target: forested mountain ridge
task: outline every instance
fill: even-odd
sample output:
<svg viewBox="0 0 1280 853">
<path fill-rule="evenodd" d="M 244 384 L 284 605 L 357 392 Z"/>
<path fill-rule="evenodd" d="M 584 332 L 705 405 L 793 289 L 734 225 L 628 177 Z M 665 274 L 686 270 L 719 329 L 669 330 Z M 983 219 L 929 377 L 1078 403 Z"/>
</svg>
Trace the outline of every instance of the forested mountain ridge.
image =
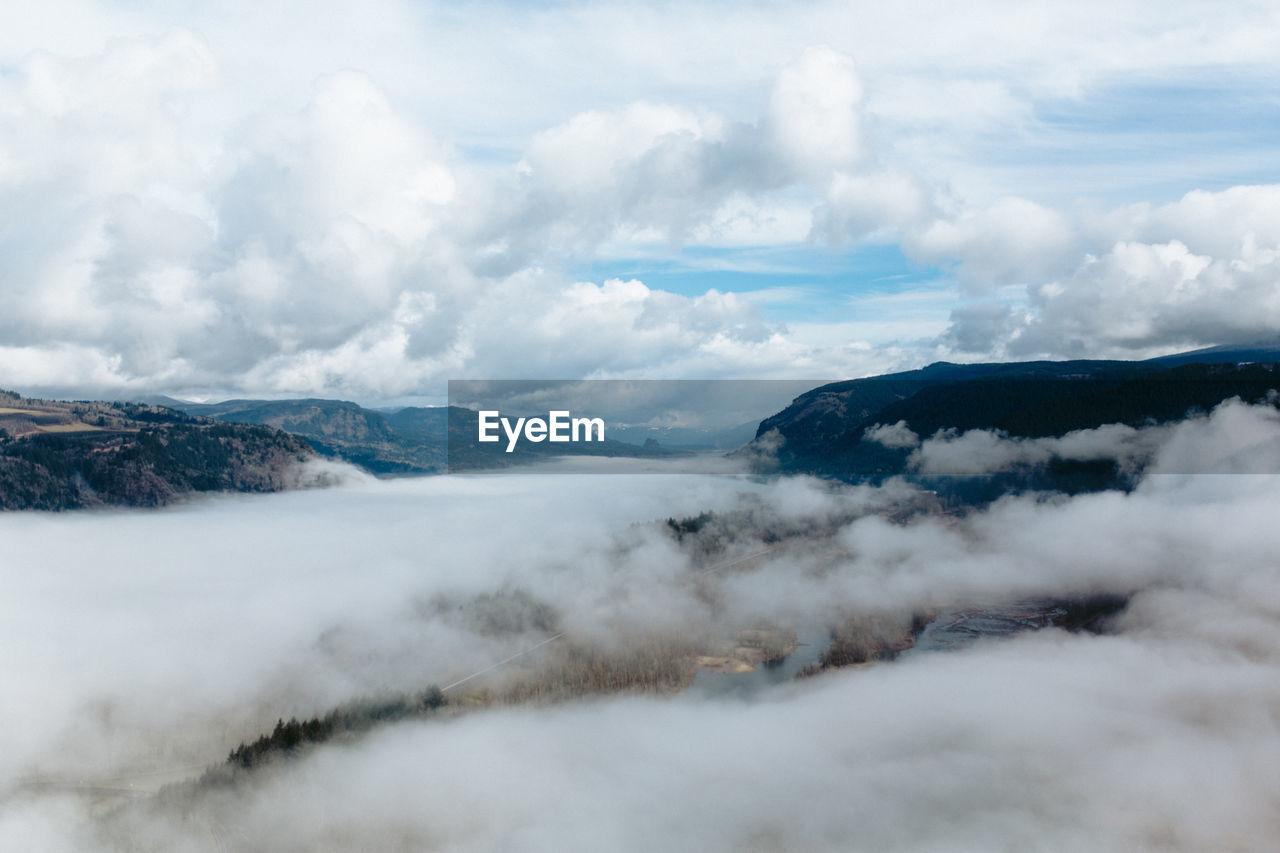
<svg viewBox="0 0 1280 853">
<path fill-rule="evenodd" d="M 1194 412 L 1205 412 L 1232 396 L 1255 403 L 1280 386 L 1280 350 L 1249 350 L 1252 356 L 1270 356 L 1270 362 L 1233 362 L 1231 350 L 1207 350 L 1199 362 L 1194 354 L 1140 362 L 1108 361 L 1035 362 L 961 365 L 938 363 L 919 370 L 829 384 L 804 393 L 783 410 L 760 422 L 753 446 L 771 450 L 781 470 L 873 479 L 903 473 L 908 453 L 867 438 L 867 430 L 877 425 L 902 424 L 923 439 L 943 430 L 996 430 L 1013 437 L 1034 438 L 1055 436 L 1112 423 L 1136 427 L 1179 420 Z"/>
<path fill-rule="evenodd" d="M 29 399 L 12 392 L 0 392 L 0 509 L 58 510 L 108 506 L 162 506 L 194 493 L 223 491 L 244 492 L 275 492 L 294 485 L 294 466 L 316 455 L 302 440 L 268 427 L 222 423 L 156 406 L 132 403 L 72 402 Z"/>
<path fill-rule="evenodd" d="M 437 473 L 444 470 L 446 450 L 446 421 L 444 408 L 406 408 L 390 414 L 367 409 L 348 401 L 309 398 L 285 400 L 232 400 L 214 404 L 201 404 L 173 401 L 167 404 L 188 414 L 229 422 L 269 426 L 300 437 L 321 455 L 340 458 L 380 475 Z"/>
</svg>

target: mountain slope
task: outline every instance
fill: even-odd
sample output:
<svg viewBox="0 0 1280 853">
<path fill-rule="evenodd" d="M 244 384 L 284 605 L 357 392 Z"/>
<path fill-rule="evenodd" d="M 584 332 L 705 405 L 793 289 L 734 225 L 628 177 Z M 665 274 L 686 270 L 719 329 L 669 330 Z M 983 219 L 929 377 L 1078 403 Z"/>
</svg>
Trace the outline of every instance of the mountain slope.
<svg viewBox="0 0 1280 853">
<path fill-rule="evenodd" d="M 301 437 L 322 455 L 337 457 L 377 474 L 415 474 L 440 472 L 445 466 L 446 431 L 444 409 L 407 409 L 388 415 L 366 409 L 353 402 L 321 399 L 291 400 L 233 400 L 215 404 L 178 403 L 186 413 L 228 422 L 264 425 Z"/>
<path fill-rule="evenodd" d="M 780 444 L 775 452 L 780 469 L 854 478 L 877 478 L 903 473 L 910 450 L 887 446 L 865 438 L 869 427 L 901 423 L 923 438 L 944 430 L 995 429 L 1016 437 L 1046 437 L 1116 423 L 1134 426 L 1179 420 L 1192 411 L 1206 411 L 1228 398 L 1258 401 L 1280 385 L 1280 373 L 1274 364 L 1231 363 L 1235 351 L 1216 351 L 1207 355 L 1219 363 L 1187 362 L 1181 359 L 1140 362 L 1088 361 L 967 365 L 935 364 L 921 370 L 826 385 L 798 397 L 790 406 L 760 423 L 753 445 L 758 449 Z"/>
<path fill-rule="evenodd" d="M 1150 359 L 1147 363 L 1156 363 L 1171 366 L 1194 363 L 1210 364 L 1225 363 L 1280 363 L 1280 338 L 1239 345 L 1217 346 Z"/>
<path fill-rule="evenodd" d="M 280 491 L 292 486 L 294 465 L 315 455 L 308 446 L 298 439 L 268 427 L 220 423 L 159 407 L 140 404 L 30 400 L 9 392 L 0 392 L 0 509 L 35 509 L 56 510 L 103 506 L 161 506 L 191 493 L 219 491 L 258 492 Z"/>
</svg>

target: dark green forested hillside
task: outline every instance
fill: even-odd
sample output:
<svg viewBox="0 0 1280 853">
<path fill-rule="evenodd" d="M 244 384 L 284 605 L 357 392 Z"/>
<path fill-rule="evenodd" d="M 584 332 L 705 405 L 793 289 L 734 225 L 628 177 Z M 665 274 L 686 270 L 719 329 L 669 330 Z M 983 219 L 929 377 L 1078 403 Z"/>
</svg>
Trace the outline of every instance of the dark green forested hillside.
<svg viewBox="0 0 1280 853">
<path fill-rule="evenodd" d="M 940 364 L 907 373 L 832 384 L 801 395 L 788 408 L 760 423 L 756 443 L 781 443 L 776 452 L 780 468 L 852 478 L 879 477 L 902 473 L 909 453 L 904 449 L 888 448 L 864 437 L 869 426 L 902 423 L 923 438 L 944 430 L 994 429 L 1016 437 L 1046 437 L 1116 423 L 1135 427 L 1178 420 L 1193 412 L 1205 412 L 1232 396 L 1252 403 L 1266 398 L 1271 390 L 1280 387 L 1280 368 L 1270 363 L 1227 364 L 1075 361 L 963 366 Z"/>
</svg>

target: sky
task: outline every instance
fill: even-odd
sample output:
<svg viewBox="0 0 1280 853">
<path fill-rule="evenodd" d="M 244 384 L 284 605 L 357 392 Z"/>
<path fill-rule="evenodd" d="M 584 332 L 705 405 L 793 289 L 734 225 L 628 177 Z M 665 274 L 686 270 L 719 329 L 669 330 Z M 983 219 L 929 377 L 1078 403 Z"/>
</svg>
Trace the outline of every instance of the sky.
<svg viewBox="0 0 1280 853">
<path fill-rule="evenodd" d="M 846 378 L 951 361 L 1142 357 L 1274 337 L 1280 318 L 1280 10 L 1270 3 L 743 3 L 477 2 L 161 3 L 141 2 L 47 2 L 7 14 L 0 32 L 0 387 L 62 395 L 335 396 L 367 402 L 441 398 L 448 378 Z"/>
</svg>

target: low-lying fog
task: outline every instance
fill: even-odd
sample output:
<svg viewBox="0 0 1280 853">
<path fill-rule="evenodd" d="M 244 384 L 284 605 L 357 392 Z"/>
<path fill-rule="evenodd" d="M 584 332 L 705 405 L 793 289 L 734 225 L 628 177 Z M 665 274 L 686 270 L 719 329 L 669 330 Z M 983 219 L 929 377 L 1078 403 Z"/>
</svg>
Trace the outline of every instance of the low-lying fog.
<svg viewBox="0 0 1280 853">
<path fill-rule="evenodd" d="M 263 497 L 216 499 L 160 512 L 0 515 L 0 674 L 0 848 L 20 850 L 708 850 L 1263 849 L 1280 836 L 1280 476 L 1150 474 L 1132 493 L 1014 497 L 962 516 L 927 510 L 929 498 L 896 481 L 880 489 L 835 487 L 815 481 L 690 476 L 526 474 L 382 481 L 353 476 L 336 488 Z M 192 778 L 283 718 L 313 716 L 345 701 L 455 682 L 562 631 L 576 642 L 615 648 L 651 636 L 718 635 L 758 624 L 811 629 L 857 613 L 893 613 L 1034 596 L 1074 596 L 1104 592 L 1135 596 L 1104 636 L 1048 629 L 800 680 L 740 698 L 626 694 L 533 705 L 487 707 L 379 727 L 366 735 L 312 748 L 216 791 L 154 799 L 160 785 Z M 1160 435 L 1149 470 L 1198 470 L 1193 458 L 1229 458 L 1236 471 L 1280 446 L 1274 408 L 1234 406 Z M 711 561 L 674 538 L 665 521 L 712 511 L 742 528 Z M 814 531 L 772 543 L 753 540 L 755 526 Z M 547 645 L 515 664 L 533 672 Z"/>
</svg>

